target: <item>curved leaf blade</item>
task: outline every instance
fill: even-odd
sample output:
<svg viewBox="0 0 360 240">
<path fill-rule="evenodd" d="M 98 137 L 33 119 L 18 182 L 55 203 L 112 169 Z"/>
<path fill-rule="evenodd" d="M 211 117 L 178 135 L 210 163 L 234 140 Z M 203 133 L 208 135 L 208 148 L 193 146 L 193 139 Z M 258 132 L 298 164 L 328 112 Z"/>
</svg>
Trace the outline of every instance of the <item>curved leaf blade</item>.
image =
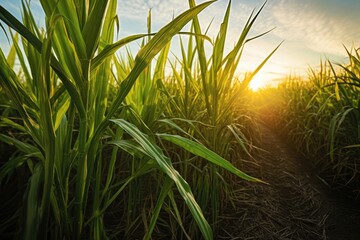
<svg viewBox="0 0 360 240">
<path fill-rule="evenodd" d="M 214 152 L 208 149 L 203 145 L 188 139 L 182 137 L 178 135 L 162 134 L 156 134 L 163 139 L 171 142 L 185 149 L 190 152 L 207 160 L 225 169 L 243 179 L 250 181 L 265 183 L 265 182 L 257 178 L 251 176 L 241 171 L 228 161 L 220 156 Z"/>
<path fill-rule="evenodd" d="M 134 140 L 140 144 L 140 145 L 145 151 L 151 157 L 156 161 L 162 171 L 167 174 L 169 178 L 173 180 L 177 187 L 179 192 L 187 205 L 199 227 L 205 239 L 213 239 L 213 236 L 211 228 L 204 216 L 201 209 L 196 201 L 190 188 L 188 184 L 182 177 L 177 170 L 173 167 L 169 158 L 165 156 L 161 150 L 156 144 L 151 142 L 147 136 L 143 133 L 134 125 L 128 122 L 123 119 L 114 119 L 109 121 L 111 121 L 126 131 L 130 135 L 134 138 Z"/>
</svg>

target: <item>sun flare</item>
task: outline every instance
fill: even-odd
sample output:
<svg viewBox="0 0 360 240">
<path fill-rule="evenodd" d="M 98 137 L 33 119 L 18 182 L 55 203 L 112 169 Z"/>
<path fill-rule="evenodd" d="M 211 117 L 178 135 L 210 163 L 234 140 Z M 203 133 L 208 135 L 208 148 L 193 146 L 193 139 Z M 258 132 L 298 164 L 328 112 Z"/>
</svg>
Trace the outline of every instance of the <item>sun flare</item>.
<svg viewBox="0 0 360 240">
<path fill-rule="evenodd" d="M 273 78 L 273 77 L 271 74 L 263 73 L 260 72 L 253 78 L 249 85 L 249 88 L 253 91 L 257 91 L 262 88 L 264 88 L 267 86 L 271 85 Z"/>
</svg>

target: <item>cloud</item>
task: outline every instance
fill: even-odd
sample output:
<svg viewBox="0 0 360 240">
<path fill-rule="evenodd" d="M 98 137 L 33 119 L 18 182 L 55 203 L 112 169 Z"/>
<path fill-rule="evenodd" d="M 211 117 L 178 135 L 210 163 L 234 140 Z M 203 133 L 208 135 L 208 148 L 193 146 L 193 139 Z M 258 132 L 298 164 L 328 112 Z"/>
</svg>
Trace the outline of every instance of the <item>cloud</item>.
<svg viewBox="0 0 360 240">
<path fill-rule="evenodd" d="M 128 1 L 122 1 L 118 2 L 118 12 L 120 16 L 127 19 L 136 20 L 142 20 L 146 19 L 147 14 L 150 8 L 152 8 L 152 15 L 155 22 L 165 23 L 172 19 L 172 15 L 177 15 L 184 10 L 188 9 L 187 5 L 187 1 L 183 1 L 169 0 L 170 1 L 162 0 L 130 0 L 132 1 L 126 0 Z"/>
<path fill-rule="evenodd" d="M 188 1 L 170 0 L 127 0 L 118 2 L 118 12 L 121 20 L 128 24 L 135 25 L 141 23 L 144 27 L 146 24 L 146 20 L 149 9 L 151 8 L 152 14 L 152 23 L 156 29 L 163 26 L 181 13 L 189 9 Z M 219 29 L 222 20 L 225 13 L 228 2 L 226 1 L 219 1 L 212 4 L 205 9 L 199 15 L 200 22 L 203 29 L 205 31 L 211 22 L 211 25 L 208 33 L 210 37 L 215 37 Z M 238 1 L 233 1 L 232 5 L 229 32 L 239 32 L 239 29 L 243 27 L 252 9 L 252 8 L 247 5 Z M 199 4 L 206 1 L 202 0 L 195 3 Z"/>
<path fill-rule="evenodd" d="M 146 31 L 146 17 L 149 9 L 152 8 L 152 17 L 153 31 L 155 31 L 168 22 L 175 16 L 188 9 L 188 5 L 187 1 L 169 0 L 170 1 L 160 0 L 134 0 L 119 2 L 119 9 L 120 21 L 127 25 L 125 31 L 129 31 L 129 26 L 132 25 L 130 30 L 134 32 L 125 32 L 125 34 L 132 34 Z M 225 48 L 226 52 L 232 50 L 253 10 L 258 11 L 263 4 L 259 1 L 232 1 L 227 37 L 227 42 Z M 281 40 L 277 38 L 275 40 L 269 35 L 255 40 L 246 46 L 243 56 L 238 69 L 245 72 L 256 68 L 276 46 Z M 211 25 L 207 34 L 210 38 L 215 39 L 227 8 L 228 1 L 218 1 L 211 5 L 198 15 L 204 33 L 210 23 Z M 262 12 L 259 16 L 249 34 L 249 38 L 269 30 L 274 27 L 274 21 L 269 21 L 273 18 L 270 11 L 272 4 L 267 4 Z M 276 70 L 281 69 L 284 73 L 283 67 L 278 67 L 279 63 L 276 63 Z M 270 59 L 269 65 L 274 63 Z M 176 47 L 176 41 L 172 44 Z M 201 1 L 196 1 L 198 5 Z M 270 68 L 265 70 L 270 72 Z M 176 55 L 176 48 L 174 50 Z"/>
<path fill-rule="evenodd" d="M 275 24 L 279 26 L 275 32 L 276 35 L 287 40 L 296 41 L 313 50 L 319 53 L 325 53 L 337 55 L 344 55 L 344 50 L 342 44 L 351 47 L 351 45 L 360 39 L 360 32 L 357 25 L 360 19 L 354 19 L 345 15 L 344 16 L 344 11 L 334 11 L 334 9 L 319 1 L 308 1 L 280 0 L 277 5 L 273 5 L 272 10 Z"/>
</svg>

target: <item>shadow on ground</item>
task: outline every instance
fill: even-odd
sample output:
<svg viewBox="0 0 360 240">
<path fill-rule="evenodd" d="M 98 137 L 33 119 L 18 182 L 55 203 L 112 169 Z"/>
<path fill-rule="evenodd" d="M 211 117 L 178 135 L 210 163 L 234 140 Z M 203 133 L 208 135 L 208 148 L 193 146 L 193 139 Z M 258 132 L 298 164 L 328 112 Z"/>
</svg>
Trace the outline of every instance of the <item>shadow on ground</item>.
<svg viewBox="0 0 360 240">
<path fill-rule="evenodd" d="M 247 182 L 240 180 L 236 181 L 234 188 L 239 190 L 234 192 L 235 206 L 228 206 L 224 211 L 220 226 L 223 226 L 219 233 L 219 239 L 274 239 L 309 240 L 313 239 L 344 240 L 360 239 L 360 204 L 343 197 L 338 193 L 332 192 L 317 176 L 311 165 L 286 142 L 277 137 L 269 128 L 264 125 L 260 124 L 261 137 L 258 144 L 259 149 L 254 152 L 254 160 L 255 164 L 243 163 L 240 168 L 269 183 L 269 185 Z"/>
</svg>

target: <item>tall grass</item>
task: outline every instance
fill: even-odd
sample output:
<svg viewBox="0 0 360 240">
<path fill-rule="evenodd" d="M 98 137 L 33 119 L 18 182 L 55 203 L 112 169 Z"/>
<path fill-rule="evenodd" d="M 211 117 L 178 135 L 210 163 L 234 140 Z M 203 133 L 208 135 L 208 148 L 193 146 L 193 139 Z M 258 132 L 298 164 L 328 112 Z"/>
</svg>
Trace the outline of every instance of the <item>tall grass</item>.
<svg viewBox="0 0 360 240">
<path fill-rule="evenodd" d="M 181 57 L 178 61 L 180 68 L 176 68 L 176 63 L 172 64 L 173 78 L 167 80 L 165 84 L 169 90 L 165 95 L 170 96 L 169 107 L 165 114 L 173 117 L 173 121 L 180 125 L 185 132 L 180 134 L 189 135 L 202 141 L 209 149 L 226 158 L 234 158 L 233 152 L 240 152 L 244 154 L 248 151 L 247 140 L 243 131 L 251 126 L 244 115 L 244 107 L 237 111 L 240 102 L 246 102 L 247 86 L 250 81 L 276 50 L 276 47 L 258 66 L 249 77 L 240 81 L 236 77 L 236 70 L 246 43 L 263 35 L 256 36 L 251 39 L 247 38 L 251 28 L 262 10 L 263 6 L 256 12 L 252 12 L 239 35 L 232 49 L 225 53 L 225 47 L 231 7 L 231 1 L 229 3 L 216 37 L 214 41 L 204 38 L 197 17 L 193 21 L 192 28 L 195 34 L 187 38 L 187 43 L 180 37 Z M 200 196 L 199 201 L 200 206 L 208 211 L 208 217 L 213 225 L 218 221 L 218 215 L 230 195 L 223 181 L 226 175 L 222 169 L 198 158 L 189 158 L 191 159 L 186 165 L 182 166 L 182 172 L 192 178 L 195 195 Z M 190 7 L 194 7 L 194 2 L 190 0 Z M 205 51 L 205 44 L 211 50 Z M 199 170 L 195 170 L 191 165 L 195 165 Z"/>
<path fill-rule="evenodd" d="M 336 188 L 347 189 L 353 197 L 357 197 L 360 189 L 358 163 L 359 165 L 359 142 L 360 138 L 359 97 L 359 50 L 347 51 L 349 63 L 345 64 L 334 64 L 329 61 L 322 63 L 318 70 L 310 69 L 308 79 L 296 78 L 290 78 L 276 89 L 263 91 L 263 95 L 267 95 L 268 109 L 265 114 L 267 122 L 271 123 L 292 139 L 296 147 L 311 159 L 321 172 L 321 176 L 332 186 Z M 274 90 L 278 97 L 271 105 L 269 98 L 273 98 Z"/>
<path fill-rule="evenodd" d="M 31 239 L 134 238 L 143 237 L 148 240 L 155 231 L 159 235 L 172 233 L 172 237 L 201 238 L 212 239 L 222 198 L 220 184 L 223 184 L 224 169 L 238 177 L 251 181 L 261 181 L 242 172 L 227 160 L 235 140 L 246 153 L 246 141 L 238 115 L 234 113 L 235 103 L 250 79 L 240 83 L 234 82 L 233 77 L 250 29 L 261 10 L 250 17 L 233 50 L 225 55 L 224 48 L 230 9 L 230 2 L 210 57 L 206 57 L 203 40 L 208 39 L 200 30 L 200 24 L 196 16 L 214 1 L 196 5 L 194 1 L 189 1 L 190 9 L 182 13 L 153 35 L 149 16 L 149 33 L 130 36 L 114 42 L 115 31 L 118 19 L 116 13 L 117 1 L 67 1 L 41 0 L 46 19 L 44 31 L 36 25 L 28 2 L 23 2 L 23 23 L 19 21 L 0 5 L 0 19 L 11 28 L 12 47 L 7 57 L 0 50 L 0 70 L 2 110 L 0 140 L 8 146 L 15 146 L 17 150 L 0 168 L 0 183 L 5 185 L 7 179 L 21 178 L 26 182 L 21 185 L 22 195 L 15 198 L 17 209 L 8 214 L 10 220 L 1 222 L 1 232 L 18 229 L 8 235 L 17 238 Z M 180 70 L 173 67 L 174 81 L 168 82 L 165 77 L 165 66 L 167 62 L 171 39 L 191 20 L 192 24 L 187 51 L 182 45 L 183 58 Z M 143 44 L 134 59 L 130 53 L 122 58 L 115 55 L 116 50 L 137 39 L 143 39 Z M 20 71 L 16 73 L 14 69 L 15 59 L 20 62 Z M 254 71 L 253 76 L 271 56 L 273 52 Z M 3 206 L 14 204 L 12 199 Z"/>
</svg>

